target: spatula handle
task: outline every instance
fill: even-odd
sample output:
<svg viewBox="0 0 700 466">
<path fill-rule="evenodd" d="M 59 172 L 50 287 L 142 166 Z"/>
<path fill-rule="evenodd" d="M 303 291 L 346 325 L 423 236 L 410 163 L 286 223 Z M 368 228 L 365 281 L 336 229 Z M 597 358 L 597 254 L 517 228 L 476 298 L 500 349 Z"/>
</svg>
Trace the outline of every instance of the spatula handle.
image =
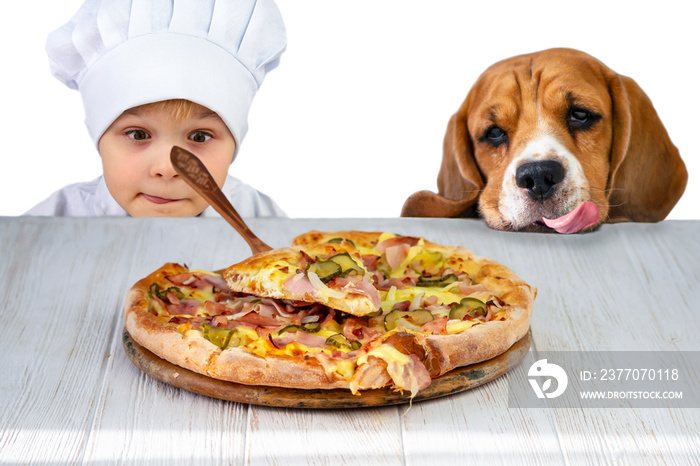
<svg viewBox="0 0 700 466">
<path fill-rule="evenodd" d="M 229 224 L 235 228 L 248 244 L 254 254 L 271 250 L 272 248 L 256 236 L 245 223 L 218 186 L 208 170 L 198 157 L 190 152 L 175 145 L 171 151 L 171 162 L 176 172 L 222 216 Z"/>
</svg>

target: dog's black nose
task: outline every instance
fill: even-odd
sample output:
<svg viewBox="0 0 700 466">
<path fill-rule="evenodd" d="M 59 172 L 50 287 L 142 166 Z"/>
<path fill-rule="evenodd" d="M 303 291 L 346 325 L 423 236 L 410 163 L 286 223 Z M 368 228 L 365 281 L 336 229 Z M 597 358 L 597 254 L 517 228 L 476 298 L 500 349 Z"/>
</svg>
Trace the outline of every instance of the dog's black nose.
<svg viewBox="0 0 700 466">
<path fill-rule="evenodd" d="M 561 163 L 551 160 L 546 161 L 525 163 L 517 168 L 515 177 L 516 185 L 521 188 L 526 188 L 529 194 L 533 199 L 542 201 L 548 198 L 553 194 L 555 185 L 563 180 L 565 173 L 564 168 Z"/>
</svg>

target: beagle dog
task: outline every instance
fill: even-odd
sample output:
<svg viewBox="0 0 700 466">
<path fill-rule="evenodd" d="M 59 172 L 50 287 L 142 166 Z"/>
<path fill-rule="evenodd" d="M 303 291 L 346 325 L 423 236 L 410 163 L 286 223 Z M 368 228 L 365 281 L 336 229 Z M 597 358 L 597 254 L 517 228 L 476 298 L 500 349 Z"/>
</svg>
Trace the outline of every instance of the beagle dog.
<svg viewBox="0 0 700 466">
<path fill-rule="evenodd" d="M 687 182 L 686 168 L 648 97 L 632 79 L 617 74 L 595 58 L 576 50 L 559 48 L 513 57 L 494 64 L 479 77 L 456 114 L 450 119 L 444 140 L 442 164 L 438 176 L 438 193 L 419 191 L 406 200 L 402 212 L 404 217 L 458 217 L 481 216 L 492 229 L 517 231 L 556 231 L 563 233 L 590 231 L 605 222 L 655 222 L 664 219 L 682 195 Z"/>
</svg>

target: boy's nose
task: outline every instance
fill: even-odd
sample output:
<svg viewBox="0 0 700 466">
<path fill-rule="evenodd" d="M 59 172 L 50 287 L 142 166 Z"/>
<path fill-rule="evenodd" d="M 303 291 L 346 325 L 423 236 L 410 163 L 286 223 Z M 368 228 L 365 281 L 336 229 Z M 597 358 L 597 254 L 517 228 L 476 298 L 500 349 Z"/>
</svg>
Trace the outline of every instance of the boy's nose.
<svg viewBox="0 0 700 466">
<path fill-rule="evenodd" d="M 170 152 L 173 147 L 164 145 L 158 148 L 151 171 L 153 176 L 169 179 L 178 176 L 170 160 Z"/>
</svg>

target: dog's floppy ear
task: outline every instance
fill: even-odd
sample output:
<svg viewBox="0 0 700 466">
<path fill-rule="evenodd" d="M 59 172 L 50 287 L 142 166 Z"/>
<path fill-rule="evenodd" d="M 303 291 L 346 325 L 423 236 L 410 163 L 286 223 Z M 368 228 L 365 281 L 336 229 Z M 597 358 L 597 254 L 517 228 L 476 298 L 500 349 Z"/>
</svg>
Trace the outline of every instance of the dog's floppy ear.
<svg viewBox="0 0 700 466">
<path fill-rule="evenodd" d="M 649 98 L 633 79 L 615 74 L 609 77 L 608 82 L 613 101 L 613 137 L 610 161 L 610 171 L 608 183 L 609 221 L 657 222 L 665 218 L 683 194 L 687 181 L 687 171 L 677 149 L 671 141 Z"/>
<path fill-rule="evenodd" d="M 442 165 L 438 177 L 438 194 L 428 191 L 420 191 L 413 194 L 406 200 L 401 213 L 402 217 L 460 217 L 472 215 L 480 193 L 484 186 L 483 180 L 473 155 L 473 144 L 467 129 L 465 104 L 461 110 L 450 119 L 444 140 Z"/>
</svg>

